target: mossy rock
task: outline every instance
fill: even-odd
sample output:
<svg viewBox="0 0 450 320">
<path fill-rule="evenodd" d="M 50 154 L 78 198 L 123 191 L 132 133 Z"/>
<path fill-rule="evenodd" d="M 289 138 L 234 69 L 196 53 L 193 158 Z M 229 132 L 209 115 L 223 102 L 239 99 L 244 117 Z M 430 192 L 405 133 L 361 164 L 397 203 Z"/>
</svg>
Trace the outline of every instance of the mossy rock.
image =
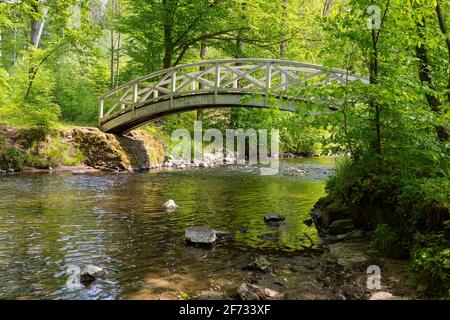
<svg viewBox="0 0 450 320">
<path fill-rule="evenodd" d="M 352 218 L 352 216 L 349 209 L 342 202 L 338 200 L 334 200 L 334 201 L 326 206 L 323 210 L 324 214 L 323 215 L 322 222 L 324 227 L 327 228 L 334 222 L 338 220 L 341 220 L 345 219 Z"/>
</svg>

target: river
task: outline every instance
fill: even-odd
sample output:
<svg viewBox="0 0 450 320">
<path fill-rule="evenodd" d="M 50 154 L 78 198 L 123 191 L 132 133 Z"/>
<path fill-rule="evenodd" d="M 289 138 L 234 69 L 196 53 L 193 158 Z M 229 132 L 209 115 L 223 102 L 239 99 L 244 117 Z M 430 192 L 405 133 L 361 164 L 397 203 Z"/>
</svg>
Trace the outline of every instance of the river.
<svg viewBox="0 0 450 320">
<path fill-rule="evenodd" d="M 243 268 L 253 254 L 284 255 L 301 252 L 302 246 L 309 244 L 306 234 L 315 241 L 319 238 L 314 228 L 303 224 L 312 206 L 324 193 L 325 180 L 336 162 L 333 158 L 320 157 L 302 159 L 282 160 L 279 174 L 272 176 L 261 176 L 255 167 L 233 165 L 210 168 L 198 168 L 142 173 L 103 173 L 73 174 L 69 172 L 3 175 L 0 180 L 0 299 L 176 299 L 182 297 L 194 297 L 204 290 L 233 290 L 245 276 Z M 235 238 L 221 241 L 210 249 L 187 246 L 183 234 L 187 227 L 201 225 L 232 233 Z M 107 275 L 87 287 L 75 288 L 66 287 L 68 265 L 83 267 L 87 264 L 99 265 L 107 271 Z M 264 223 L 263 217 L 269 213 L 277 213 L 286 217 L 286 224 L 273 230 Z M 181 207 L 173 212 L 163 211 L 162 204 L 172 198 Z"/>
</svg>

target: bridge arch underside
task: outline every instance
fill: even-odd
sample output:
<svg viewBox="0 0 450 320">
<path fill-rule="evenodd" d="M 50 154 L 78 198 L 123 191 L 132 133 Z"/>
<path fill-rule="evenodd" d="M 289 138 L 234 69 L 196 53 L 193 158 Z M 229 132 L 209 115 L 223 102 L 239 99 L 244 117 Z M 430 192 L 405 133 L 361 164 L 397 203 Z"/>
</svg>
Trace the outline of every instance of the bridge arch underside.
<svg viewBox="0 0 450 320">
<path fill-rule="evenodd" d="M 238 107 L 255 108 L 268 108 L 267 100 L 264 95 L 248 97 L 248 93 L 202 93 L 204 94 L 189 95 L 155 101 L 149 104 L 145 104 L 134 107 L 128 107 L 118 113 L 101 120 L 101 130 L 108 133 L 117 133 L 115 134 L 125 133 L 140 126 L 165 116 L 173 114 L 201 109 Z M 278 100 L 278 109 L 295 113 L 299 100 L 280 99 L 274 96 Z"/>
</svg>

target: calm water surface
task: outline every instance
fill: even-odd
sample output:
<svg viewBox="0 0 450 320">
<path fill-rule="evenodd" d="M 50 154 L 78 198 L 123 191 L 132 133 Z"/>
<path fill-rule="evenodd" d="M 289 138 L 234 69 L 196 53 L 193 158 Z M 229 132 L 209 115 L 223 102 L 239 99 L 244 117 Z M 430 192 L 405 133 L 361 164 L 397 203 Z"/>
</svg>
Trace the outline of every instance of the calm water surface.
<svg viewBox="0 0 450 320">
<path fill-rule="evenodd" d="M 273 176 L 260 176 L 256 168 L 245 166 L 227 166 L 204 169 L 194 169 L 133 174 L 126 173 L 116 174 L 102 173 L 75 175 L 68 173 L 0 175 L 0 299 L 177 299 L 183 292 L 193 296 L 206 290 L 233 288 L 245 276 L 241 269 L 248 262 L 249 256 L 256 254 L 284 254 L 302 249 L 301 245 L 308 243 L 304 232 L 314 239 L 318 237 L 314 228 L 309 228 L 302 223 L 315 201 L 324 194 L 324 183 L 336 161 L 331 158 L 282 160 L 280 174 Z M 209 250 L 187 246 L 184 237 L 185 229 L 196 224 L 234 233 L 234 239 L 220 242 Z M 71 289 L 66 286 L 68 265 L 82 266 L 93 263 L 106 269 L 108 275 L 87 287 Z M 286 216 L 286 224 L 278 229 L 270 229 L 263 221 L 264 215 L 273 212 Z M 169 213 L 162 210 L 161 205 L 169 199 L 174 199 L 180 207 L 177 211 Z M 309 173 L 305 176 L 299 175 L 298 169 L 304 169 Z"/>
</svg>

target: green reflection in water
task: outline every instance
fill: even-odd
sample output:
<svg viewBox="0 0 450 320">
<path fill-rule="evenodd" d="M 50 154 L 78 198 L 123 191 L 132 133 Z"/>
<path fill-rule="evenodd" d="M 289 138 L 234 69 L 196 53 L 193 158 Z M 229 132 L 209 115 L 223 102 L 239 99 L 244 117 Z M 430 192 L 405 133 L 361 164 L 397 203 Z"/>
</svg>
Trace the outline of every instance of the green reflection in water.
<svg viewBox="0 0 450 320">
<path fill-rule="evenodd" d="M 128 298 L 138 296 L 154 297 L 145 293 L 171 291 L 175 285 L 181 291 L 183 280 L 191 288 L 207 288 L 214 279 L 230 279 L 242 276 L 240 270 L 249 255 L 259 252 L 270 254 L 300 250 L 302 244 L 309 244 L 303 233 L 317 241 L 316 230 L 303 224 L 312 206 L 324 193 L 324 181 L 334 163 L 331 157 L 282 161 L 280 173 L 274 176 L 260 176 L 256 167 L 232 166 L 139 174 L 91 174 L 87 175 L 55 174 L 35 174 L 2 176 L 0 182 L 0 298 L 104 298 Z M 233 233 L 235 239 L 218 243 L 212 250 L 206 250 L 185 246 L 184 229 L 195 225 L 203 225 Z M 65 270 L 69 264 L 81 266 L 89 263 L 99 265 L 107 270 L 108 276 L 89 287 L 73 290 L 67 288 Z M 263 217 L 269 213 L 283 214 L 287 222 L 279 228 L 274 229 L 264 224 Z M 180 207 L 176 212 L 163 212 L 161 205 L 170 198 L 175 200 Z"/>
</svg>

